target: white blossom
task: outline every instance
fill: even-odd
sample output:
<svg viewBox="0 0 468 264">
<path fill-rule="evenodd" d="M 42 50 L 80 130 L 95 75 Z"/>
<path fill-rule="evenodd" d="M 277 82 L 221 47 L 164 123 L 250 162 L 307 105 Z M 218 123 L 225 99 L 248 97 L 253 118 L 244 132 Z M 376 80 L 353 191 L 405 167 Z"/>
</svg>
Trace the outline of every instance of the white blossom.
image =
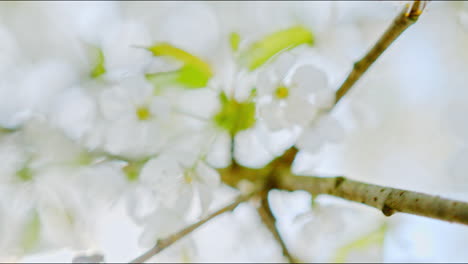
<svg viewBox="0 0 468 264">
<path fill-rule="evenodd" d="M 105 90 L 99 96 L 99 107 L 103 117 L 103 122 L 106 122 L 101 135 L 102 147 L 111 153 L 116 154 L 134 156 L 142 156 L 154 154 L 158 152 L 166 142 L 170 135 L 168 130 L 171 120 L 171 111 L 170 107 L 164 98 L 153 96 L 153 87 L 141 77 L 133 77 L 127 78 Z"/>
<path fill-rule="evenodd" d="M 213 192 L 219 186 L 220 181 L 218 172 L 204 163 L 202 160 L 194 160 L 180 152 L 179 157 L 171 155 L 162 155 L 151 160 L 143 167 L 141 174 L 142 181 L 149 185 L 155 190 L 159 203 L 165 207 L 178 211 L 185 212 L 189 209 L 194 198 L 198 197 L 202 211 L 205 213 L 211 202 Z"/>
<path fill-rule="evenodd" d="M 466 198 L 467 125 L 465 121 L 466 71 L 466 5 L 439 2 L 394 43 L 335 107 L 335 93 L 356 62 L 365 54 L 401 9 L 411 6 L 409 0 L 393 3 L 301 2 L 145 2 L 47 3 L 1 2 L 0 10 L 0 262 L 39 261 L 41 256 L 65 250 L 70 258 L 62 261 L 84 262 L 95 261 L 126 262 L 166 238 L 223 206 L 256 183 L 245 180 L 236 187 L 228 185 L 222 173 L 224 168 L 261 169 L 291 148 L 299 149 L 291 169 L 295 173 L 326 177 L 330 174 L 428 192 L 432 191 L 462 200 Z M 301 261 L 464 261 L 465 229 L 406 216 L 396 216 L 387 222 L 379 211 L 326 196 L 312 197 L 305 192 L 272 192 L 268 197 L 279 230 L 289 250 Z M 227 259 L 240 262 L 284 262 L 280 247 L 261 221 L 255 207 L 257 197 L 210 221 L 151 261 L 203 262 Z"/>
<path fill-rule="evenodd" d="M 300 148 L 312 153 L 319 151 L 324 144 L 331 143 L 338 143 L 343 140 L 344 132 L 343 128 L 339 122 L 331 114 L 321 116 L 317 121 L 305 128 L 302 134 L 298 140 L 297 144 Z"/>
<path fill-rule="evenodd" d="M 320 111 L 330 108 L 333 103 L 334 93 L 329 87 L 327 78 L 324 72 L 311 65 L 302 65 L 295 68 L 295 57 L 288 54 L 284 54 L 273 63 L 272 70 L 268 70 L 259 76 L 257 87 L 259 99 L 258 107 L 259 115 L 272 130 L 291 127 L 295 125 L 304 126 L 311 122 L 318 115 Z"/>
</svg>

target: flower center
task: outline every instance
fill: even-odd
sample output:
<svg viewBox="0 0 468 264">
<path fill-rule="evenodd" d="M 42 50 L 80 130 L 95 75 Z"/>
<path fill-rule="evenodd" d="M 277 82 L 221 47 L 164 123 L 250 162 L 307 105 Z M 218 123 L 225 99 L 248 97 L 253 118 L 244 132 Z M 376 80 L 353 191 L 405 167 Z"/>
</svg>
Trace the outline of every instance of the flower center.
<svg viewBox="0 0 468 264">
<path fill-rule="evenodd" d="M 254 126 L 255 122 L 255 104 L 252 102 L 239 102 L 234 99 L 228 98 L 223 92 L 220 97 L 221 97 L 221 110 L 214 116 L 214 120 L 215 124 L 222 129 L 228 131 L 231 135 L 235 135 L 240 131 L 245 130 Z"/>
<path fill-rule="evenodd" d="M 31 170 L 26 166 L 16 172 L 16 175 L 19 179 L 20 180 L 24 182 L 29 181 L 33 179 L 33 175 Z"/>
<path fill-rule="evenodd" d="M 128 164 L 122 168 L 122 170 L 124 173 L 126 177 L 129 182 L 133 182 L 138 180 L 142 169 L 144 165 L 147 162 L 144 160 L 142 161 L 134 161 L 128 162 Z"/>
<path fill-rule="evenodd" d="M 289 89 L 287 87 L 283 86 L 278 86 L 274 93 L 274 94 L 277 99 L 286 99 L 289 95 Z"/>
<path fill-rule="evenodd" d="M 184 173 L 184 177 L 185 183 L 190 184 L 193 182 L 194 174 L 193 176 L 193 171 L 191 170 L 186 170 Z"/>
<path fill-rule="evenodd" d="M 141 106 L 137 108 L 136 113 L 138 120 L 143 121 L 145 121 L 151 118 L 152 116 L 152 115 L 148 107 L 144 106 Z"/>
</svg>

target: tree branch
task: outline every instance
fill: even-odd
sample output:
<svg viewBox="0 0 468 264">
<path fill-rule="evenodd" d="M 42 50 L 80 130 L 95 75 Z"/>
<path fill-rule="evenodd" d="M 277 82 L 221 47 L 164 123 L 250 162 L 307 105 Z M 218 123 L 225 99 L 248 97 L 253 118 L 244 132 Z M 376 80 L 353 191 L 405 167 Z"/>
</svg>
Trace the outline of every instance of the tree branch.
<svg viewBox="0 0 468 264">
<path fill-rule="evenodd" d="M 276 226 L 276 220 L 271 210 L 268 199 L 268 192 L 265 192 L 261 198 L 261 203 L 257 210 L 264 224 L 269 230 L 275 239 L 281 246 L 283 255 L 288 259 L 289 263 L 298 263 L 300 262 L 291 255 Z"/>
<path fill-rule="evenodd" d="M 407 213 L 436 219 L 468 225 L 468 202 L 450 200 L 444 198 L 411 191 L 363 183 L 342 177 L 325 178 L 317 177 L 296 176 L 286 172 L 281 177 L 277 177 L 276 187 L 283 189 L 292 191 L 297 190 L 304 190 L 314 195 L 323 194 L 327 194 L 368 205 L 376 208 L 382 211 L 384 215 L 389 216 L 397 212 Z"/>
<path fill-rule="evenodd" d="M 179 240 L 183 238 L 204 224 L 217 216 L 222 214 L 233 210 L 240 204 L 248 200 L 256 194 L 256 192 L 247 195 L 243 195 L 239 197 L 232 203 L 209 215 L 197 222 L 166 238 L 158 241 L 156 245 L 152 248 L 140 256 L 131 261 L 130 263 L 143 263 L 152 257 L 159 253 Z"/>
<path fill-rule="evenodd" d="M 424 9 L 426 5 L 426 1 L 415 1 L 410 9 L 406 8 L 393 20 L 393 22 L 380 38 L 364 57 L 355 63 L 353 69 L 339 89 L 337 90 L 336 95 L 335 103 L 337 103 L 363 75 L 369 68 L 391 44 L 409 27 L 416 22 Z"/>
</svg>

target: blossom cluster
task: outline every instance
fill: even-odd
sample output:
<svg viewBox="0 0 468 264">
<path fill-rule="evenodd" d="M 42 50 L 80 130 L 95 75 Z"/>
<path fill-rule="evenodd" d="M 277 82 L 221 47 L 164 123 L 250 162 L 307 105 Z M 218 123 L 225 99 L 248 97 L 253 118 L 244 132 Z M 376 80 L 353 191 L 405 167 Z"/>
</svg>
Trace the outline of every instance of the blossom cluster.
<svg viewBox="0 0 468 264">
<path fill-rule="evenodd" d="M 20 256 L 46 249 L 68 247 L 84 251 L 94 243 L 93 216 L 103 208 L 122 203 L 133 221 L 144 228 L 140 241 L 142 246 L 149 247 L 158 240 L 182 228 L 191 220 L 207 213 L 218 190 L 223 186 L 217 169 L 224 168 L 235 162 L 245 167 L 261 168 L 293 146 L 310 154 L 319 151 L 327 144 L 339 142 L 344 132 L 343 126 L 330 112 L 334 105 L 337 85 L 350 63 L 364 48 L 357 29 L 348 25 L 368 15 L 357 15 L 335 3 L 317 3 L 304 6 L 297 3 L 209 3 L 205 2 L 167 3 L 128 3 L 124 2 L 48 3 L 5 2 L 0 5 L 0 155 L 3 164 L 0 168 L 0 253 L 5 256 Z"/>
</svg>

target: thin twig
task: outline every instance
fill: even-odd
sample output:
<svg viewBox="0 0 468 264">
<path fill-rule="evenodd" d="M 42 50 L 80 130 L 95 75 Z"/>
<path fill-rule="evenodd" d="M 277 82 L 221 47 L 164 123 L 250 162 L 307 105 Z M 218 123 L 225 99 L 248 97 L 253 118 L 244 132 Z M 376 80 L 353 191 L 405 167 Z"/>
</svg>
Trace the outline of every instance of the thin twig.
<svg viewBox="0 0 468 264">
<path fill-rule="evenodd" d="M 275 239 L 281 246 L 283 255 L 288 259 L 289 263 L 298 263 L 299 261 L 292 256 L 289 251 L 276 226 L 276 219 L 273 214 L 270 207 L 268 199 L 268 192 L 265 192 L 261 198 L 261 203 L 257 210 L 264 224 L 269 230 Z"/>
<path fill-rule="evenodd" d="M 278 177 L 276 183 L 278 188 L 291 191 L 298 190 L 305 190 L 313 195 L 324 194 L 328 194 L 364 204 L 378 209 L 382 211 L 384 215 L 389 216 L 397 212 L 407 213 L 446 221 L 468 225 L 468 202 L 450 200 L 437 196 L 428 195 L 422 193 L 365 183 L 352 180 L 342 177 L 325 178 L 317 177 L 295 176 L 288 172 L 284 172 L 283 177 Z"/>
<path fill-rule="evenodd" d="M 336 92 L 336 96 L 335 103 L 338 103 L 339 101 L 361 77 L 378 58 L 404 31 L 417 21 L 426 5 L 425 1 L 415 1 L 410 9 L 406 8 L 395 18 L 393 22 L 380 38 L 364 57 L 355 63 L 353 69 L 344 82 Z"/>
<path fill-rule="evenodd" d="M 255 192 L 247 195 L 243 195 L 239 197 L 232 203 L 209 215 L 197 222 L 187 227 L 176 233 L 171 235 L 164 239 L 158 240 L 157 244 L 152 248 L 140 256 L 131 261 L 130 263 L 143 263 L 149 259 L 162 251 L 168 247 L 186 236 L 204 224 L 217 216 L 222 214 L 233 210 L 240 204 L 248 200 L 256 194 Z"/>
</svg>

